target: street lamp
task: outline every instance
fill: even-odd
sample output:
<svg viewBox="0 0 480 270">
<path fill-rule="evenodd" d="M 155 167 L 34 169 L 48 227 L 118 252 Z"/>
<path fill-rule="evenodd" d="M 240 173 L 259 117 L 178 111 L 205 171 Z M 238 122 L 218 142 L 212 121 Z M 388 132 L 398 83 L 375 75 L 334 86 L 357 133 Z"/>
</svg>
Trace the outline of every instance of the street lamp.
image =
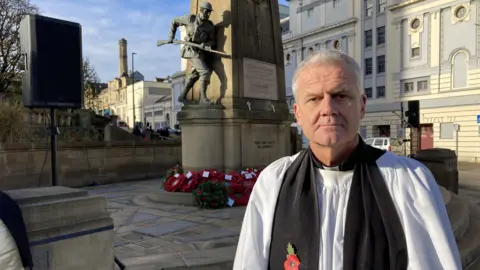
<svg viewBox="0 0 480 270">
<path fill-rule="evenodd" d="M 132 93 L 133 111 L 133 115 L 134 125 L 132 126 L 135 126 L 136 122 L 135 103 L 135 91 L 134 87 L 135 83 L 134 71 L 135 73 L 134 64 L 134 56 L 137 54 L 134 52 L 132 52 L 132 75 L 131 75 L 133 80 L 132 85 Z"/>
</svg>

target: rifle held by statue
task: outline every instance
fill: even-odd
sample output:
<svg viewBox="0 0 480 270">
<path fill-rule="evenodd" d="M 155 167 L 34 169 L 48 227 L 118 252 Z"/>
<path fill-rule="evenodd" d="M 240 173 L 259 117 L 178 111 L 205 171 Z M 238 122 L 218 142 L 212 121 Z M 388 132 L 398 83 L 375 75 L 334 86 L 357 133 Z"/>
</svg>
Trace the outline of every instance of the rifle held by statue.
<svg viewBox="0 0 480 270">
<path fill-rule="evenodd" d="M 205 51 L 220 55 L 226 57 L 231 57 L 227 53 L 219 51 L 204 47 L 202 45 L 195 43 L 185 41 L 177 40 L 173 40 L 173 44 L 181 44 L 190 46 L 198 48 Z M 166 40 L 158 40 L 157 43 L 157 47 L 159 47 L 166 44 L 171 44 Z"/>
</svg>

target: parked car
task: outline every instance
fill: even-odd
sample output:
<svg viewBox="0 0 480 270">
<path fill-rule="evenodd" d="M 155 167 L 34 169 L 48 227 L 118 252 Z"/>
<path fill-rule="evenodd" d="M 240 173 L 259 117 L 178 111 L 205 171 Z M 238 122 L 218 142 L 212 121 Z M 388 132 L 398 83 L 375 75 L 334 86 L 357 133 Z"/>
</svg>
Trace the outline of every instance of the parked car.
<svg viewBox="0 0 480 270">
<path fill-rule="evenodd" d="M 393 152 L 399 154 L 403 153 L 403 141 L 395 138 L 387 137 L 371 137 L 373 138 L 369 138 L 365 139 L 365 143 L 376 148 L 384 150 Z"/>
<path fill-rule="evenodd" d="M 176 129 L 172 128 L 168 128 L 168 129 L 170 133 L 170 134 L 181 135 L 181 130 Z"/>
</svg>

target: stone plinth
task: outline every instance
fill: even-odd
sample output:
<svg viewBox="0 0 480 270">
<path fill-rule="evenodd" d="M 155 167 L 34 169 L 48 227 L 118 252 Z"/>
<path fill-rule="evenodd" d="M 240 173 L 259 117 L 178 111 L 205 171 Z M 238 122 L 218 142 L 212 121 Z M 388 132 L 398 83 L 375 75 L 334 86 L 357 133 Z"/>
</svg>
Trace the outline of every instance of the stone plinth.
<svg viewBox="0 0 480 270">
<path fill-rule="evenodd" d="M 22 210 L 34 259 L 35 269 L 42 270 L 82 270 L 86 269 L 107 270 L 114 269 L 114 237 L 113 222 L 106 208 L 106 202 L 104 196 L 88 196 L 86 191 L 57 186 L 52 187 L 12 190 L 5 192 L 19 203 Z"/>
<path fill-rule="evenodd" d="M 447 211 L 458 248 L 461 256 L 462 268 L 465 270 L 471 270 L 480 269 L 480 208 L 476 205 L 466 199 L 447 190 L 440 186 Z"/>
<path fill-rule="evenodd" d="M 236 171 L 246 167 L 263 167 L 277 159 L 290 154 L 290 134 L 289 123 L 281 117 L 275 119 L 274 115 L 268 113 L 255 117 L 256 112 L 250 112 L 230 110 L 189 108 L 185 108 L 177 115 L 182 125 L 182 165 L 185 170 L 192 170 L 215 169 L 223 171 Z"/>
<path fill-rule="evenodd" d="M 218 105 L 212 107 L 185 105 L 177 118 L 182 127 L 182 166 L 187 170 L 217 169 L 222 170 L 238 170 L 243 167 L 263 167 L 280 157 L 290 155 L 290 137 L 289 128 L 291 122 L 288 106 L 285 100 L 285 81 L 281 32 L 278 24 L 279 18 L 278 3 L 274 1 L 215 0 L 210 0 L 214 10 L 211 15 L 211 20 L 216 26 L 216 49 L 232 56 L 224 58 L 214 54 L 212 60 L 213 73 L 207 96 Z M 189 100 L 199 100 L 198 83 L 188 96 Z M 198 14 L 200 1 L 191 1 L 191 14 Z M 188 64 L 187 73 L 192 69 Z"/>
</svg>

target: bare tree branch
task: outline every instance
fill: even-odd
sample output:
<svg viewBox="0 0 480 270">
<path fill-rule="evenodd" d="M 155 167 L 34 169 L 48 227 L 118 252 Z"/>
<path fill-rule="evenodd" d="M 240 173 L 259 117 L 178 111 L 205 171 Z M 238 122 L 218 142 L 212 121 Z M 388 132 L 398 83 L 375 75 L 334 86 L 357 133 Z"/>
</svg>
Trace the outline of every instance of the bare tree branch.
<svg viewBox="0 0 480 270">
<path fill-rule="evenodd" d="M 91 64 L 88 58 L 83 58 L 83 64 L 84 90 L 84 104 L 85 108 L 92 109 L 96 110 L 96 98 L 100 85 L 100 79 L 95 69 Z"/>
<path fill-rule="evenodd" d="M 25 15 L 38 13 L 38 7 L 34 5 L 28 0 L 0 0 L 0 93 L 5 93 L 13 91 L 12 86 L 15 82 L 19 82 L 21 69 L 21 57 L 19 27 L 21 21 Z"/>
</svg>

